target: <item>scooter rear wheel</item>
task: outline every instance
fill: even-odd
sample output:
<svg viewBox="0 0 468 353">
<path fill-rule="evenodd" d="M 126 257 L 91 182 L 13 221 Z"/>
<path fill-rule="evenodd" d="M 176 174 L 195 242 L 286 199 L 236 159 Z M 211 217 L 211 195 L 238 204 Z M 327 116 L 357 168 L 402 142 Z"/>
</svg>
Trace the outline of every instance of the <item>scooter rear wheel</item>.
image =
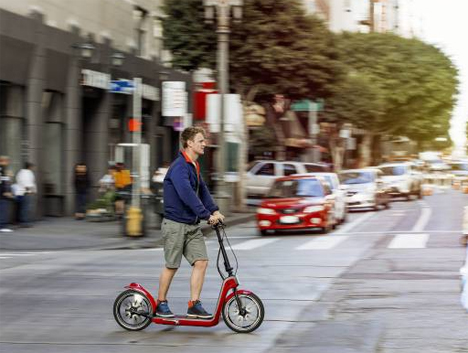
<svg viewBox="0 0 468 353">
<path fill-rule="evenodd" d="M 117 297 L 114 303 L 113 311 L 114 317 L 118 324 L 126 330 L 137 331 L 144 329 L 151 323 L 151 316 L 154 310 L 148 298 L 143 294 L 137 291 L 131 290 L 126 290 Z"/>
<path fill-rule="evenodd" d="M 229 299 L 224 305 L 222 313 L 226 325 L 232 330 L 239 333 L 248 333 L 257 329 L 263 322 L 265 311 L 262 301 L 253 293 L 247 294 L 238 294 L 242 307 L 245 312 L 242 313 L 238 306 L 235 296 Z"/>
</svg>

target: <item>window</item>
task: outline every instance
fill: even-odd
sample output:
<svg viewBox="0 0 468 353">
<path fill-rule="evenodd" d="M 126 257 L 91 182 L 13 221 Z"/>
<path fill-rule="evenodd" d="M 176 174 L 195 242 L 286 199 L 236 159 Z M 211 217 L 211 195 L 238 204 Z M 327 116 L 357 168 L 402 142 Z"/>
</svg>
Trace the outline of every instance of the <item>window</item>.
<svg viewBox="0 0 468 353">
<path fill-rule="evenodd" d="M 325 172 L 328 171 L 327 167 L 321 165 L 313 164 L 306 164 L 303 166 L 305 166 L 307 173 L 321 172 Z"/>
<path fill-rule="evenodd" d="M 290 180 L 276 181 L 273 185 L 268 195 L 269 198 L 281 198 L 304 197 L 322 197 L 325 195 L 323 186 L 319 180 L 315 179 L 300 179 L 298 180 Z"/>
<path fill-rule="evenodd" d="M 283 167 L 284 171 L 284 175 L 287 176 L 294 174 L 297 174 L 298 172 L 295 166 L 290 164 L 284 164 Z"/>
<path fill-rule="evenodd" d="M 147 27 L 148 11 L 138 6 L 136 6 L 133 11 L 135 24 L 135 38 L 137 49 L 137 56 L 145 56 L 147 53 L 146 43 Z"/>
<path fill-rule="evenodd" d="M 268 163 L 264 165 L 256 172 L 256 175 L 271 176 L 275 176 L 274 165 L 273 163 Z"/>
</svg>

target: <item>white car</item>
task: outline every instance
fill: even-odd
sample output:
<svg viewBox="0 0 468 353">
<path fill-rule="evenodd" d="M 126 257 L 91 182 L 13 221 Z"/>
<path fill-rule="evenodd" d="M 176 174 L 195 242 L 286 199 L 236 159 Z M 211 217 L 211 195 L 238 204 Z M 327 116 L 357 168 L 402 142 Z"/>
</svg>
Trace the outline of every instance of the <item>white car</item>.
<svg viewBox="0 0 468 353">
<path fill-rule="evenodd" d="M 371 208 L 375 210 L 379 210 L 379 207 L 383 205 L 386 209 L 390 207 L 390 197 L 385 187 L 384 182 L 380 179 L 382 172 L 376 168 L 364 168 L 362 169 L 344 170 L 339 173 L 339 176 L 341 183 L 347 186 L 347 208 L 350 209 Z"/>
<path fill-rule="evenodd" d="M 326 184 L 330 187 L 332 193 L 330 199 L 332 199 L 334 204 L 334 219 L 340 224 L 346 221 L 347 215 L 347 210 L 346 199 L 347 197 L 346 192 L 347 188 L 345 185 L 341 185 L 338 175 L 336 173 L 324 172 L 320 172 L 314 173 L 301 174 L 306 175 L 314 176 L 318 178 L 323 179 Z"/>
<path fill-rule="evenodd" d="M 246 175 L 246 188 L 248 196 L 265 196 L 270 189 L 275 179 L 285 176 L 315 172 L 328 172 L 329 168 L 326 164 L 316 163 L 307 163 L 292 161 L 259 160 L 258 160 L 251 163 L 248 168 Z"/>
<path fill-rule="evenodd" d="M 401 196 L 405 197 L 409 200 L 412 194 L 422 199 L 422 174 L 416 170 L 414 164 L 407 162 L 400 162 L 398 163 L 387 163 L 380 165 L 377 168 L 384 173 L 381 177 L 388 189 L 388 193 L 392 196 L 396 197 Z"/>
</svg>

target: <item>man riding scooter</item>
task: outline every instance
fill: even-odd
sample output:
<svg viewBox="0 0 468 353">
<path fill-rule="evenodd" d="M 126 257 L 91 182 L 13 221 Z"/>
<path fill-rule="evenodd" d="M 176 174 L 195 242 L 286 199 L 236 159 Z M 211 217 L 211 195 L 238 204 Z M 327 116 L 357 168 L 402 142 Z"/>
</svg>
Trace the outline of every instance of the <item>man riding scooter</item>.
<svg viewBox="0 0 468 353">
<path fill-rule="evenodd" d="M 162 232 L 164 244 L 164 252 L 166 264 L 161 273 L 159 281 L 159 288 L 156 312 L 156 316 L 166 318 L 175 317 L 169 308 L 166 296 L 173 278 L 181 264 L 182 254 L 192 266 L 192 272 L 190 282 L 190 288 L 191 296 L 188 304 L 187 317 L 209 319 L 213 316 L 202 307 L 200 296 L 208 263 L 208 257 L 205 243 L 200 225 L 200 220 L 206 220 L 213 225 L 225 220 L 211 196 L 207 187 L 200 174 L 200 167 L 197 161 L 198 157 L 203 154 L 206 146 L 206 134 L 203 128 L 197 127 L 188 127 L 181 134 L 182 149 L 178 157 L 171 165 L 164 180 L 164 219 L 162 223 Z"/>
</svg>

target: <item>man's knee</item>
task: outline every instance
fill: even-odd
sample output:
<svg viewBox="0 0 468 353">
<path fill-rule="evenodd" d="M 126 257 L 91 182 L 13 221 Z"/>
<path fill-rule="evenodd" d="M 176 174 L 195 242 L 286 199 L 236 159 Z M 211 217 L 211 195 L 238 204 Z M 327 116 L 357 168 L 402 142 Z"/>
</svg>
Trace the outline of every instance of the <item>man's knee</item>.
<svg viewBox="0 0 468 353">
<path fill-rule="evenodd" d="M 201 269 L 205 270 L 208 266 L 208 260 L 196 260 L 193 265 L 195 267 L 198 269 Z"/>
</svg>

